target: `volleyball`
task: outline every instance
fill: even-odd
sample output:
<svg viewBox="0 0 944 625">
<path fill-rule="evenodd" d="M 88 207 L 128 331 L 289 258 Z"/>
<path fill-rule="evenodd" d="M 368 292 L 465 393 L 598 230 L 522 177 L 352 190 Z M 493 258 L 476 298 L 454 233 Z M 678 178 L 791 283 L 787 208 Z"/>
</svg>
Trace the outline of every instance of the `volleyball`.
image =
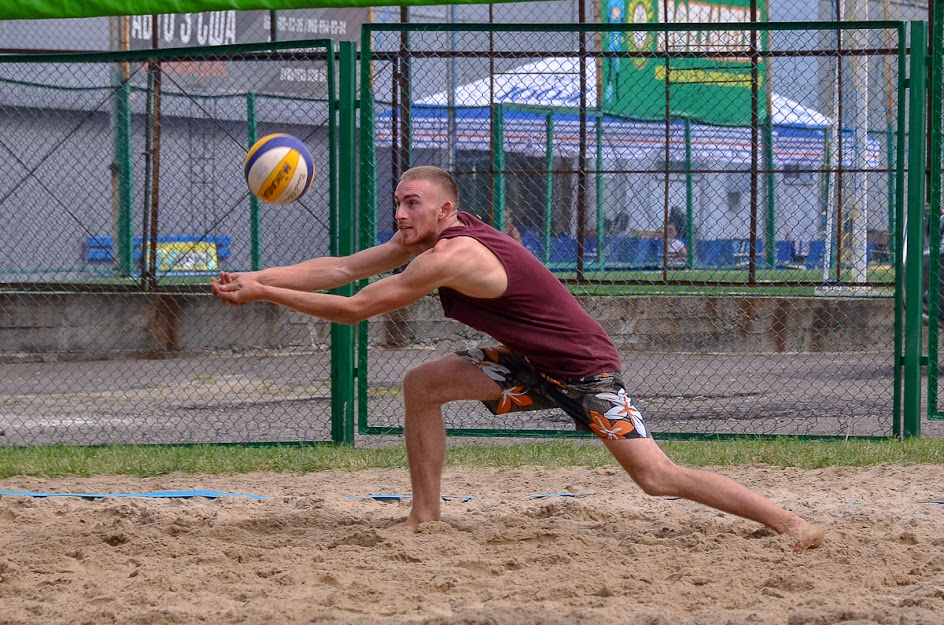
<svg viewBox="0 0 944 625">
<path fill-rule="evenodd" d="M 312 184 L 314 173 L 314 166 L 311 154 L 305 145 L 297 138 L 289 134 L 275 133 L 259 139 L 250 149 L 244 161 L 244 175 L 250 190 L 254 195 L 265 202 L 273 204 L 286 204 L 297 200 L 305 194 Z"/>
</svg>

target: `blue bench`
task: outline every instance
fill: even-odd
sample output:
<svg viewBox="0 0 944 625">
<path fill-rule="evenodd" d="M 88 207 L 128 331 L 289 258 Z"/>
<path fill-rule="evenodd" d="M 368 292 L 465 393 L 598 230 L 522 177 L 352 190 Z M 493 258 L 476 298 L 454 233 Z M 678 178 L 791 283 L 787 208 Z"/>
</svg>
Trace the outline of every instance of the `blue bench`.
<svg viewBox="0 0 944 625">
<path fill-rule="evenodd" d="M 606 264 L 608 268 L 616 269 L 623 268 L 644 268 L 661 266 L 662 241 L 658 239 L 616 236 L 607 240 L 606 255 Z"/>
<path fill-rule="evenodd" d="M 796 255 L 796 246 L 794 241 L 785 240 L 775 241 L 775 262 L 777 268 L 784 268 L 788 265 L 794 262 Z M 750 253 L 750 244 L 749 239 L 737 240 L 735 244 L 736 250 L 734 255 L 735 265 L 743 267 L 749 263 Z M 756 256 L 757 262 L 762 264 L 766 262 L 766 254 L 763 240 L 756 240 Z"/>
<path fill-rule="evenodd" d="M 157 240 L 158 272 L 166 274 L 175 274 L 179 275 L 208 273 L 217 271 L 216 262 L 229 257 L 231 253 L 232 237 L 228 235 L 158 235 Z M 90 262 L 114 262 L 113 241 L 111 236 L 92 236 L 87 239 L 86 259 Z M 139 262 L 143 257 L 142 245 L 144 241 L 143 237 L 138 236 L 133 238 L 133 259 Z M 214 246 L 208 255 L 204 247 L 208 244 Z"/>
</svg>

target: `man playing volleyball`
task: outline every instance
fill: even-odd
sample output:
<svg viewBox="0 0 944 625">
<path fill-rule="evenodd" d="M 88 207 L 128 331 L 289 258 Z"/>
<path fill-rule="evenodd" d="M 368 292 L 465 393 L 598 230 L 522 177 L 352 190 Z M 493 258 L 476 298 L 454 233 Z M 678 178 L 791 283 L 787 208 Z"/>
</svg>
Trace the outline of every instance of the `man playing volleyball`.
<svg viewBox="0 0 944 625">
<path fill-rule="evenodd" d="M 421 523 L 440 520 L 440 486 L 446 446 L 442 405 L 456 400 L 481 400 L 498 415 L 557 406 L 571 416 L 578 429 L 594 432 L 636 483 L 649 495 L 682 497 L 758 522 L 792 538 L 795 552 L 822 545 L 824 531 L 725 476 L 675 465 L 652 439 L 638 410 L 633 406 L 621 380 L 620 355 L 609 336 L 550 271 L 522 245 L 470 215 L 459 211 L 457 186 L 451 175 L 440 168 L 424 166 L 405 171 L 395 191 L 397 231 L 390 241 L 342 258 L 320 257 L 294 265 L 246 273 L 223 273 L 211 283 L 214 295 L 233 304 L 265 300 L 333 322 L 351 324 L 410 305 L 437 289 L 446 315 L 497 339 L 498 346 L 453 353 L 410 370 L 404 378 L 405 438 L 413 494 L 411 512 L 404 525 L 416 529 Z M 404 270 L 373 282 L 351 297 L 317 293 L 389 271 L 410 262 Z"/>
</svg>

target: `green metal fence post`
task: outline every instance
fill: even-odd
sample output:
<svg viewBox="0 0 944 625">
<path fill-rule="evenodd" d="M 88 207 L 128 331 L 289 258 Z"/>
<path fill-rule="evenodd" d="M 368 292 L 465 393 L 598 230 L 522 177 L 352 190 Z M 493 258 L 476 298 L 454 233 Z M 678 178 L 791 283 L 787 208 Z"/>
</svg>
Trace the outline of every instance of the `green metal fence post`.
<svg viewBox="0 0 944 625">
<path fill-rule="evenodd" d="M 377 201 L 376 156 L 374 116 L 374 105 L 371 80 L 371 50 L 370 46 L 371 34 L 362 27 L 361 45 L 360 88 L 360 135 L 359 206 L 360 233 L 359 249 L 370 247 L 377 239 Z M 368 368 L 368 360 L 369 320 L 358 324 L 357 351 L 357 426 L 359 431 L 366 431 L 369 427 L 367 417 L 369 382 L 367 374 Z M 357 285 L 358 289 L 366 285 L 367 281 L 363 280 Z"/>
<path fill-rule="evenodd" d="M 904 318 L 904 299 L 905 273 L 904 268 L 905 214 L 906 168 L 908 164 L 906 146 L 909 119 L 904 113 L 897 115 L 896 124 L 895 153 L 895 188 L 894 207 L 896 218 L 889 226 L 894 227 L 893 236 L 895 243 L 895 252 L 893 258 L 895 273 L 894 306 L 894 334 L 893 411 L 892 434 L 896 439 L 903 436 L 903 420 Z M 907 26 L 903 23 L 898 26 L 897 37 L 898 44 L 897 73 L 897 101 L 901 110 L 907 105 L 908 71 Z"/>
<path fill-rule="evenodd" d="M 251 270 L 256 271 L 261 269 L 261 228 L 260 201 L 255 195 L 249 194 L 250 206 L 250 238 Z M 250 147 L 257 141 L 256 104 L 256 94 L 251 92 L 246 94 L 247 125 L 248 143 Z"/>
<path fill-rule="evenodd" d="M 504 117 L 504 107 L 500 104 L 496 104 L 494 108 L 493 121 L 493 153 L 492 158 L 493 180 L 493 226 L 500 231 L 504 233 L 506 204 L 505 187 Z"/>
<path fill-rule="evenodd" d="M 899 217 L 896 210 L 897 184 L 898 180 L 896 174 L 898 167 L 896 148 L 897 142 L 897 131 L 890 125 L 886 133 L 886 155 L 889 172 L 887 176 L 888 232 L 886 247 L 889 261 L 892 265 L 897 247 L 897 242 L 893 234 L 896 230 L 896 223 Z"/>
<path fill-rule="evenodd" d="M 604 164 L 603 151 L 603 113 L 598 113 L 595 120 L 595 136 L 596 140 L 595 163 L 596 172 L 595 176 L 596 202 L 596 257 L 595 268 L 603 270 L 606 261 L 605 246 L 606 241 L 605 232 L 604 182 L 603 175 Z"/>
<path fill-rule="evenodd" d="M 686 217 L 685 232 L 676 233 L 685 238 L 687 254 L 686 264 L 689 269 L 693 269 L 696 261 L 695 252 L 696 246 L 695 237 L 694 208 L 694 191 L 692 141 L 692 127 L 690 118 L 685 117 L 684 122 L 685 144 L 685 161 L 686 173 L 685 177 L 686 193 Z"/>
<path fill-rule="evenodd" d="M 545 167 L 546 171 L 544 183 L 545 193 L 543 235 L 543 255 L 542 259 L 545 264 L 549 264 L 550 260 L 553 215 L 554 161 L 554 121 L 553 114 L 547 114 L 545 120 L 546 139 L 545 152 Z"/>
<path fill-rule="evenodd" d="M 909 79 L 908 175 L 907 186 L 907 238 L 905 302 L 904 404 L 903 435 L 907 438 L 920 436 L 921 410 L 921 371 L 923 319 L 922 315 L 924 226 L 925 200 L 925 161 L 926 139 L 925 131 L 927 87 L 926 73 L 927 27 L 926 22 L 912 21 L 911 26 L 911 51 Z"/>
<path fill-rule="evenodd" d="M 768 114 L 763 127 L 763 151 L 764 167 L 767 172 L 765 176 L 765 185 L 766 209 L 764 241 L 764 265 L 772 269 L 776 268 L 776 238 L 775 175 L 772 170 L 774 169 L 774 145 L 772 115 Z"/>
<path fill-rule="evenodd" d="M 940 21 L 944 16 L 941 9 L 935 5 L 936 14 L 932 21 L 930 70 L 929 127 L 929 157 L 929 240 L 928 310 L 929 314 L 928 333 L 928 418 L 938 420 L 944 417 L 938 410 L 938 387 L 939 363 L 938 340 L 940 328 L 940 276 L 942 153 L 942 100 L 944 88 L 942 69 L 944 50 L 944 25 Z"/>
<path fill-rule="evenodd" d="M 337 253 L 340 257 L 354 253 L 355 236 L 355 192 L 356 176 L 355 145 L 356 137 L 355 122 L 356 96 L 356 50 L 354 42 L 340 42 L 339 82 L 337 106 L 338 117 L 336 211 L 337 219 L 332 234 L 336 238 Z M 354 347 L 355 328 L 349 325 L 331 324 L 332 438 L 335 443 L 354 445 L 355 384 Z M 333 105 L 335 100 L 332 83 L 334 51 L 333 44 L 328 44 L 327 71 L 329 79 L 329 99 Z M 354 292 L 354 285 L 349 284 L 333 290 L 335 294 L 350 297 Z M 333 171 L 331 175 L 332 183 L 336 180 Z"/>
<path fill-rule="evenodd" d="M 132 223 L 133 219 L 132 194 L 132 168 L 130 86 L 128 81 L 126 63 L 122 63 L 119 72 L 119 84 L 115 91 L 114 106 L 114 174 L 117 179 L 116 218 L 115 231 L 116 256 L 119 274 L 126 277 L 132 276 L 134 271 Z"/>
</svg>

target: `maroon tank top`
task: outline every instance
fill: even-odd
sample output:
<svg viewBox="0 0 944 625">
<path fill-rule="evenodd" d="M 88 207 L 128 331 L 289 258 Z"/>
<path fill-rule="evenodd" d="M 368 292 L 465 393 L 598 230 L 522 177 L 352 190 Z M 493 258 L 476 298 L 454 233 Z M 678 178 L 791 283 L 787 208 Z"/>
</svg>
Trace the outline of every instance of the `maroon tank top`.
<svg viewBox="0 0 944 625">
<path fill-rule="evenodd" d="M 489 335 L 515 352 L 526 357 L 537 369 L 554 377 L 570 379 L 617 371 L 620 367 L 620 357 L 617 349 L 603 328 L 582 307 L 578 301 L 550 271 L 529 251 L 509 236 L 500 232 L 468 213 L 458 212 L 460 226 L 448 228 L 438 238 L 471 237 L 487 247 L 504 266 L 508 277 L 508 287 L 502 296 L 490 299 L 472 298 L 449 288 L 439 288 L 439 294 L 445 315 Z"/>
</svg>

